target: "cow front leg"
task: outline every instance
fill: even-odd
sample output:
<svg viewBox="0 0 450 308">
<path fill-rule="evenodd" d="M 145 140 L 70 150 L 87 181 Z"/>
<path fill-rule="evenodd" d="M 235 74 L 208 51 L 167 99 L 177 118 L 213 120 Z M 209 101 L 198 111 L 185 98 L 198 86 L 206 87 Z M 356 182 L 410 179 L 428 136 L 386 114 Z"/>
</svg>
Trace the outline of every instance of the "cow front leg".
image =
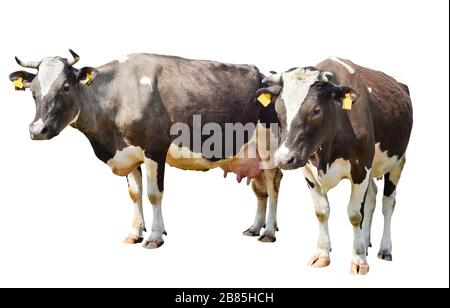
<svg viewBox="0 0 450 308">
<path fill-rule="evenodd" d="M 330 262 L 331 243 L 329 233 L 328 223 L 330 212 L 329 202 L 326 193 L 322 192 L 321 187 L 314 175 L 316 173 L 313 166 L 308 163 L 303 169 L 303 173 L 313 201 L 315 209 L 315 213 L 319 224 L 319 231 L 316 250 L 313 257 L 309 261 L 309 266 L 320 268 L 328 266 Z"/>
<path fill-rule="evenodd" d="M 283 175 L 280 169 L 277 168 L 273 169 L 264 169 L 264 177 L 266 184 L 269 201 L 269 210 L 266 221 L 264 233 L 260 236 L 259 240 L 263 242 L 276 242 L 275 232 L 278 231 L 277 216 L 277 206 L 279 189 L 281 180 Z"/>
<path fill-rule="evenodd" d="M 244 235 L 249 236 L 260 236 L 260 230 L 264 227 L 266 219 L 266 212 L 268 195 L 267 190 L 267 186 L 263 174 L 253 179 L 251 185 L 252 185 L 252 189 L 257 199 L 257 206 L 255 218 L 253 224 L 250 228 L 243 232 Z"/>
<path fill-rule="evenodd" d="M 128 244 L 132 244 L 141 243 L 143 240 L 143 231 L 145 231 L 145 223 L 143 214 L 142 201 L 142 174 L 141 167 L 138 167 L 127 176 L 128 187 L 129 195 L 132 200 L 133 204 L 134 214 L 132 224 L 132 229 L 129 235 L 125 238 L 124 243 Z"/>
<path fill-rule="evenodd" d="M 163 218 L 161 204 L 162 206 L 164 173 L 165 167 L 165 161 L 162 156 L 159 156 L 160 159 L 154 160 L 150 158 L 145 158 L 145 164 L 147 176 L 147 194 L 153 210 L 153 217 L 151 233 L 148 239 L 144 242 L 143 247 L 149 249 L 153 249 L 158 248 L 164 244 L 163 235 L 166 235 Z"/>
<path fill-rule="evenodd" d="M 364 243 L 362 227 L 364 216 L 365 201 L 367 194 L 370 179 L 371 175 L 370 170 L 366 170 L 366 174 L 364 180 L 360 183 L 356 183 L 352 180 L 352 187 L 351 198 L 348 207 L 348 216 L 353 228 L 354 237 L 353 242 L 353 254 L 350 272 L 355 275 L 363 275 L 367 274 L 369 270 L 369 266 L 366 259 L 366 248 Z"/>
</svg>

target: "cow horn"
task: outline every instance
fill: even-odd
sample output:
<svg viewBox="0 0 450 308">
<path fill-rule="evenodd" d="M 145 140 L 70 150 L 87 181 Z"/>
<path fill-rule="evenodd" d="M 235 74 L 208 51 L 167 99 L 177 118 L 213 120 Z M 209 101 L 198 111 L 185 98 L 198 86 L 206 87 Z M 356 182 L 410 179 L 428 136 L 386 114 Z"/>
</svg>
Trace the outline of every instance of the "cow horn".
<svg viewBox="0 0 450 308">
<path fill-rule="evenodd" d="M 67 62 L 69 66 L 73 66 L 75 64 L 80 60 L 80 56 L 77 54 L 71 49 L 69 49 L 69 51 L 71 54 L 73 58 L 73 59 L 67 61 Z"/>
<path fill-rule="evenodd" d="M 321 73 L 320 80 L 323 82 L 329 82 L 329 79 L 333 78 L 334 74 L 330 72 L 326 71 Z"/>
<path fill-rule="evenodd" d="M 38 68 L 41 62 L 35 62 L 31 61 L 27 62 L 22 61 L 16 57 L 15 58 L 16 62 L 21 66 L 27 68 L 39 69 Z"/>
<path fill-rule="evenodd" d="M 266 83 L 281 84 L 282 77 L 281 74 L 277 73 L 270 75 L 266 77 L 262 80 L 262 83 Z"/>
</svg>

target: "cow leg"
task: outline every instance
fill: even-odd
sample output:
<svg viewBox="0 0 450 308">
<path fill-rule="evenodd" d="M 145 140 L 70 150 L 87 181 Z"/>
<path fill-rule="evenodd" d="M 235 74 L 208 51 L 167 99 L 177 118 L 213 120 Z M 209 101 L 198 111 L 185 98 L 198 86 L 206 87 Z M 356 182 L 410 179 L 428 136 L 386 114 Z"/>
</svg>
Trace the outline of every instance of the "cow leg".
<svg viewBox="0 0 450 308">
<path fill-rule="evenodd" d="M 264 169 L 264 177 L 266 184 L 269 201 L 269 211 L 268 213 L 264 232 L 262 236 L 258 239 L 263 242 L 275 242 L 276 240 L 275 233 L 278 229 L 277 220 L 277 205 L 279 189 L 281 180 L 283 175 L 280 169 L 277 168 L 273 169 Z"/>
<path fill-rule="evenodd" d="M 127 244 L 132 244 L 141 243 L 143 240 L 143 231 L 145 231 L 145 225 L 143 213 L 142 202 L 142 174 L 141 167 L 138 167 L 127 176 L 128 187 L 129 195 L 133 202 L 134 214 L 132 225 L 132 229 L 130 233 L 123 242 Z"/>
<path fill-rule="evenodd" d="M 264 225 L 266 220 L 266 216 L 267 200 L 268 196 L 266 183 L 263 175 L 262 174 L 257 177 L 253 179 L 251 184 L 253 192 L 254 192 L 257 199 L 257 208 L 254 223 L 250 228 L 243 232 L 244 235 L 249 236 L 259 236 L 261 228 L 265 226 Z"/>
<path fill-rule="evenodd" d="M 369 187 L 369 183 L 371 178 L 371 171 L 367 169 L 365 179 L 359 184 L 352 182 L 352 187 L 351 198 L 348 207 L 348 216 L 353 228 L 354 237 L 353 244 L 353 256 L 351 264 L 351 273 L 354 274 L 364 275 L 368 273 L 369 267 L 366 258 L 366 249 L 363 238 L 362 225 L 364 217 L 365 201 Z"/>
<path fill-rule="evenodd" d="M 330 262 L 331 243 L 329 233 L 328 222 L 330 211 L 329 202 L 327 196 L 327 194 L 322 192 L 320 186 L 315 179 L 311 170 L 306 166 L 303 170 L 305 178 L 313 200 L 315 211 L 319 224 L 319 233 L 315 255 L 309 260 L 309 265 L 318 268 L 329 266 Z"/>
<path fill-rule="evenodd" d="M 364 215 L 362 227 L 363 233 L 364 244 L 366 248 L 366 256 L 368 252 L 368 248 L 372 246 L 370 238 L 371 236 L 371 230 L 373 214 L 376 206 L 376 202 L 377 188 L 376 183 L 372 177 L 369 182 L 369 186 L 367 192 L 366 201 L 365 199 Z"/>
<path fill-rule="evenodd" d="M 395 167 L 388 173 L 384 177 L 385 181 L 384 186 L 384 190 L 382 204 L 382 210 L 384 218 L 384 225 L 383 234 L 381 242 L 380 249 L 378 253 L 378 258 L 388 261 L 392 261 L 392 253 L 391 230 L 391 221 L 396 202 L 396 188 L 398 183 L 405 163 L 405 159 L 403 158 L 396 167 Z"/>
<path fill-rule="evenodd" d="M 163 156 L 159 155 L 157 161 L 149 158 L 145 158 L 145 164 L 147 176 L 147 194 L 153 210 L 153 219 L 150 237 L 144 242 L 143 247 L 149 249 L 158 248 L 164 244 L 163 235 L 167 235 L 164 225 L 161 206 L 163 194 L 163 187 L 165 164 L 165 160 Z"/>
</svg>

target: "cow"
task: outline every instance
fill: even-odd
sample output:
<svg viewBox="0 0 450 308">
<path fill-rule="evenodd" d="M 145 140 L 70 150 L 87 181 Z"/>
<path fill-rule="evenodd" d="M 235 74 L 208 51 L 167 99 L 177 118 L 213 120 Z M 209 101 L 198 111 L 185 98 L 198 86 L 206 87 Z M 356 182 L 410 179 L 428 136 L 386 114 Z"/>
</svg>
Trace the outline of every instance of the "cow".
<svg viewBox="0 0 450 308">
<path fill-rule="evenodd" d="M 351 194 L 347 212 L 354 232 L 353 255 L 351 263 L 351 274 L 366 275 L 369 269 L 366 257 L 370 241 L 370 232 L 377 191 L 377 187 L 374 180 L 384 178 L 384 185 L 382 211 L 384 215 L 384 230 L 378 257 L 384 260 L 392 261 L 391 220 L 395 204 L 396 189 L 405 163 L 405 154 L 411 133 L 413 120 L 411 102 L 408 87 L 383 73 L 360 66 L 342 58 L 332 57 L 313 67 L 294 68 L 282 73 L 269 75 L 264 81 L 272 86 L 260 89 L 258 93 L 269 93 L 277 97 L 275 104 L 281 127 L 281 145 L 275 154 L 275 160 L 281 169 L 290 170 L 302 167 L 305 178 L 313 199 L 316 215 L 319 222 L 319 234 L 316 252 L 308 264 L 314 267 L 324 267 L 330 264 L 331 243 L 328 230 L 329 208 L 327 192 L 345 178 L 351 180 Z"/>
<path fill-rule="evenodd" d="M 134 205 L 134 215 L 131 231 L 124 241 L 130 244 L 143 243 L 143 234 L 146 230 L 142 205 L 142 163 L 145 167 L 147 179 L 147 194 L 153 210 L 153 219 L 150 235 L 143 245 L 147 249 L 157 248 L 164 244 L 163 235 L 167 235 L 163 220 L 161 205 L 164 188 L 165 163 L 181 169 L 205 171 L 219 166 L 227 172 L 236 172 L 239 183 L 246 176 L 257 198 L 257 208 L 255 220 L 251 227 L 243 233 L 248 236 L 258 236 L 261 242 L 274 242 L 277 225 L 276 215 L 278 194 L 282 173 L 271 161 L 276 147 L 269 147 L 269 142 L 277 141 L 276 129 L 271 129 L 270 121 L 276 122 L 275 109 L 270 107 L 266 108 L 254 96 L 264 77 L 255 66 L 228 64 L 204 60 L 193 60 L 170 56 L 151 54 L 131 54 L 97 68 L 85 67 L 78 69 L 74 67 L 80 57 L 71 49 L 72 58 L 47 57 L 38 62 L 25 62 L 15 58 L 20 66 L 37 70 L 37 74 L 26 71 L 16 71 L 8 76 L 17 90 L 31 89 L 36 105 L 36 116 L 28 128 L 32 140 L 48 140 L 58 135 L 65 127 L 70 126 L 77 129 L 87 137 L 97 157 L 111 168 L 114 174 L 127 177 L 129 193 Z M 221 144 L 213 146 L 213 155 L 204 150 L 209 134 L 188 135 L 188 141 L 194 140 L 193 144 L 186 144 L 179 132 L 186 128 L 189 132 L 195 130 L 200 117 L 203 122 L 212 124 L 211 132 L 218 129 L 223 144 L 234 142 L 231 150 L 220 150 Z M 250 126 L 239 139 L 233 126 Z M 266 216 L 267 200 L 269 209 Z M 247 155 L 253 151 L 255 155 Z M 264 233 L 259 235 L 263 227 Z"/>
</svg>

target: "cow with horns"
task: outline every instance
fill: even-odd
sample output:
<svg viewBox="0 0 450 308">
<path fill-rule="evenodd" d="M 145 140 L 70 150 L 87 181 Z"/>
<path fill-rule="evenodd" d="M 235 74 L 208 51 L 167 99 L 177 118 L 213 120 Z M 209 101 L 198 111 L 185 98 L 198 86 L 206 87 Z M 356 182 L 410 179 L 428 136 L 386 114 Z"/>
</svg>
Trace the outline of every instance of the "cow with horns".
<svg viewBox="0 0 450 308">
<path fill-rule="evenodd" d="M 153 221 L 148 239 L 144 243 L 145 248 L 157 248 L 163 244 L 166 231 L 163 220 L 161 205 L 164 188 L 164 174 L 166 162 L 172 166 L 184 169 L 205 171 L 217 167 L 236 173 L 239 181 L 246 177 L 250 180 L 257 199 L 257 212 L 253 225 L 243 233 L 250 236 L 259 236 L 261 228 L 265 229 L 259 239 L 264 242 L 275 242 L 277 199 L 282 172 L 271 161 L 275 147 L 269 147 L 268 143 L 278 139 L 269 124 L 276 121 L 274 107 L 265 108 L 255 100 L 256 90 L 261 87 L 262 75 L 255 66 L 227 64 L 210 61 L 184 59 L 177 57 L 148 54 L 133 54 L 97 68 L 89 67 L 78 69 L 74 67 L 80 57 L 70 49 L 73 59 L 69 60 L 59 57 L 48 57 L 38 62 L 26 62 L 15 59 L 20 66 L 37 70 L 37 74 L 19 70 L 9 75 L 17 90 L 30 89 L 36 102 L 36 116 L 29 128 L 31 139 L 36 140 L 46 140 L 55 137 L 67 126 L 72 126 L 82 132 L 89 140 L 97 157 L 108 165 L 116 175 L 127 176 L 130 196 L 134 204 L 134 216 L 131 233 L 126 239 L 126 243 L 138 243 L 142 241 L 145 227 L 142 205 L 142 181 L 141 164 L 145 164 L 148 197 L 153 209 Z M 220 139 L 224 142 L 236 141 L 230 152 L 218 151 L 213 155 L 206 155 L 202 146 L 208 141 L 207 136 L 200 136 L 200 148 L 181 144 L 171 132 L 175 124 L 182 124 L 192 131 L 196 115 L 222 129 Z M 243 138 L 225 138 L 229 132 L 226 124 L 244 125 L 252 124 Z M 270 209 L 266 217 L 267 200 Z M 253 151 L 254 156 L 244 155 Z"/>
</svg>

